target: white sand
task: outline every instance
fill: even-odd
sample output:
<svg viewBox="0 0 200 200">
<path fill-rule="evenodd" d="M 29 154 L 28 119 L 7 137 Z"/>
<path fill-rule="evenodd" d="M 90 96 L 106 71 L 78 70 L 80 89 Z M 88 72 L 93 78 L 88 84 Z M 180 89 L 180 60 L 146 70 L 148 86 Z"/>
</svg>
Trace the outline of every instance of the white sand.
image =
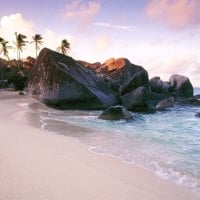
<svg viewBox="0 0 200 200">
<path fill-rule="evenodd" d="M 23 109 L 19 106 L 17 106 L 17 102 L 33 102 L 37 100 L 26 98 L 20 98 L 18 99 L 0 100 L 0 200 L 130 200 L 193 200 L 200 199 L 200 195 L 186 188 L 179 186 L 174 183 L 160 179 L 147 171 L 127 164 L 117 159 L 112 158 L 108 156 L 102 156 L 89 152 L 86 147 L 80 144 L 75 140 L 62 135 L 58 135 L 35 128 L 25 121 L 18 121 L 14 120 L 15 113 Z"/>
</svg>

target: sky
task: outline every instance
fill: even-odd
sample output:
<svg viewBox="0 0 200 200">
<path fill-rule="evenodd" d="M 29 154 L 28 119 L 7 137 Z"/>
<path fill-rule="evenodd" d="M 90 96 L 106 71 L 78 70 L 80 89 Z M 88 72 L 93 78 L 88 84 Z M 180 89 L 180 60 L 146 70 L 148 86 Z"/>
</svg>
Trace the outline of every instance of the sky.
<svg viewBox="0 0 200 200">
<path fill-rule="evenodd" d="M 9 41 L 9 45 L 14 45 L 15 36 L 15 32 L 21 33 L 27 35 L 29 42 L 35 34 L 41 34 L 44 42 L 43 47 L 47 47 L 54 50 L 59 46 L 62 39 L 67 39 L 71 44 L 70 56 L 77 60 L 84 60 L 90 62 L 94 62 L 98 61 L 102 63 L 111 58 L 115 58 L 124 57 L 129 59 L 132 63 L 143 66 L 149 73 L 149 77 L 160 76 L 162 80 L 167 81 L 172 74 L 181 74 L 189 77 L 194 86 L 200 86 L 200 0 L 17 0 L 0 0 L 0 36 Z M 28 44 L 22 53 L 22 57 L 35 56 L 34 44 Z M 16 58 L 16 51 L 10 50 L 9 52 L 11 57 Z"/>
</svg>

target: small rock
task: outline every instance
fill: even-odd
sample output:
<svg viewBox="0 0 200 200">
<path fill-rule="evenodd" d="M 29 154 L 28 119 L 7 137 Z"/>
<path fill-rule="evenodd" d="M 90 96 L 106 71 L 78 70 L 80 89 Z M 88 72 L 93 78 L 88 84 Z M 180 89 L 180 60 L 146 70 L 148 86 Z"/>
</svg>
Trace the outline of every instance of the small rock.
<svg viewBox="0 0 200 200">
<path fill-rule="evenodd" d="M 165 110 L 167 108 L 172 107 L 174 104 L 174 97 L 170 97 L 168 98 L 163 100 L 159 102 L 156 106 L 156 110 L 160 110 L 158 111 Z"/>
<path fill-rule="evenodd" d="M 24 92 L 20 91 L 19 94 L 20 95 L 25 95 Z"/>
<path fill-rule="evenodd" d="M 109 120 L 116 120 L 127 119 L 125 120 L 131 119 L 133 118 L 131 114 L 125 107 L 121 106 L 111 106 L 104 111 L 103 112 L 99 117 L 100 119 Z"/>
</svg>

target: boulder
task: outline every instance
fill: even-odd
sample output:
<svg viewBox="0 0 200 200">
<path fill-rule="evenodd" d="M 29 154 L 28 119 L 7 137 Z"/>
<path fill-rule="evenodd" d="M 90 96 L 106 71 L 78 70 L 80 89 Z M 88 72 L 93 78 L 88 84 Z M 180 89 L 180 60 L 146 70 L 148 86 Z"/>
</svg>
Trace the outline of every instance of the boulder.
<svg viewBox="0 0 200 200">
<path fill-rule="evenodd" d="M 140 112 L 146 112 L 158 110 L 162 110 L 165 108 L 172 106 L 174 103 L 174 98 L 170 96 L 172 95 L 169 93 L 156 93 L 149 91 L 146 87 L 143 86 L 139 87 L 132 92 L 130 93 L 128 93 L 121 97 L 121 104 L 129 110 Z"/>
<path fill-rule="evenodd" d="M 187 77 L 181 75 L 175 74 L 171 76 L 169 80 L 170 83 L 173 88 L 173 89 L 176 93 L 177 97 L 184 97 L 188 98 L 193 97 L 193 87 L 190 81 Z"/>
<path fill-rule="evenodd" d="M 136 111 L 149 111 L 150 109 L 149 105 L 147 104 L 148 94 L 149 96 L 149 91 L 146 87 L 142 86 L 140 87 L 139 87 L 130 93 L 128 93 L 121 97 L 121 104 L 126 108 L 129 110 Z"/>
<path fill-rule="evenodd" d="M 151 78 L 149 82 L 150 86 L 152 92 L 160 93 L 169 92 L 172 90 L 172 87 L 169 82 L 165 81 L 163 81 L 159 78 L 161 77 L 155 77 Z"/>
<path fill-rule="evenodd" d="M 93 70 L 97 70 L 101 65 L 101 63 L 100 62 L 90 63 L 85 61 L 79 60 L 77 62 L 89 69 Z"/>
<path fill-rule="evenodd" d="M 156 106 L 156 110 L 163 111 L 161 110 L 166 110 L 166 109 L 174 106 L 174 97 L 170 97 L 168 98 L 163 100 L 159 102 Z"/>
<path fill-rule="evenodd" d="M 156 105 L 160 102 L 166 99 L 167 99 L 172 96 L 172 94 L 167 92 L 165 93 L 161 93 L 149 92 L 145 102 L 151 107 L 156 109 Z"/>
<path fill-rule="evenodd" d="M 131 92 L 136 88 L 142 86 L 146 86 L 148 88 L 149 83 L 148 76 L 148 72 L 147 74 L 146 70 L 143 70 L 136 72 L 128 82 L 126 82 L 120 86 L 119 90 L 119 94 L 122 95 L 126 93 L 130 93 Z"/>
<path fill-rule="evenodd" d="M 137 65 L 132 64 L 129 60 L 125 58 L 121 58 L 117 59 L 112 58 L 103 63 L 101 66 L 97 68 L 96 73 L 103 78 L 106 79 L 107 83 L 111 85 L 114 89 L 115 91 L 119 92 L 120 95 L 131 92 L 138 87 L 143 86 L 148 87 L 149 84 L 148 75 L 147 71 L 142 67 Z"/>
<path fill-rule="evenodd" d="M 72 58 L 56 52 L 46 48 L 44 48 L 40 53 L 37 59 L 34 67 L 31 72 L 29 80 L 28 88 L 29 94 L 34 95 L 40 100 L 46 104 L 50 106 L 62 109 L 104 109 L 112 105 L 116 105 L 118 103 L 118 99 L 115 92 L 101 79 L 97 77 L 95 73 L 91 70 L 85 67 L 76 61 Z"/>
<path fill-rule="evenodd" d="M 100 119 L 109 120 L 126 120 L 131 119 L 133 118 L 131 114 L 125 107 L 121 106 L 112 106 L 108 108 L 104 111 L 102 113 L 99 117 Z"/>
</svg>

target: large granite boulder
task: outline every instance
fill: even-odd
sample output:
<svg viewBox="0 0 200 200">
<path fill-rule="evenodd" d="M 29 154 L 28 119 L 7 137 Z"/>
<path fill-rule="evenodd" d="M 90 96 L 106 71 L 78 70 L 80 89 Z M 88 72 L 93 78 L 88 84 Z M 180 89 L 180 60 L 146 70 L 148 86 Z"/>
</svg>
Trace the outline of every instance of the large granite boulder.
<svg viewBox="0 0 200 200">
<path fill-rule="evenodd" d="M 133 77 L 129 79 L 128 82 L 124 82 L 120 87 L 119 90 L 119 94 L 121 95 L 132 92 L 135 89 L 141 86 L 144 86 L 148 88 L 149 83 L 148 76 L 148 72 L 147 74 L 146 70 L 141 70 L 137 72 L 132 76 Z"/>
<path fill-rule="evenodd" d="M 172 90 L 172 87 L 169 82 L 165 81 L 163 81 L 159 78 L 161 77 L 156 76 L 156 77 L 151 78 L 149 82 L 150 86 L 152 92 L 160 93 L 169 92 Z"/>
<path fill-rule="evenodd" d="M 115 89 L 115 91 L 119 92 L 119 95 L 123 95 L 123 94 L 131 92 L 135 89 L 141 86 L 143 86 L 148 87 L 149 83 L 148 74 L 146 70 L 142 67 L 137 65 L 132 64 L 129 60 L 125 58 L 123 58 L 115 59 L 113 58 L 108 60 L 95 70 L 98 75 L 103 77 L 107 82 L 109 84 Z"/>
<path fill-rule="evenodd" d="M 131 119 L 133 118 L 131 114 L 125 107 L 121 106 L 112 106 L 103 111 L 99 117 L 100 119 L 109 120 L 120 120 L 124 119 L 126 120 Z"/>
<path fill-rule="evenodd" d="M 121 99 L 121 104 L 126 108 L 129 110 L 136 111 L 149 111 L 150 109 L 150 107 L 147 101 L 149 95 L 149 91 L 146 87 L 142 86 L 140 87 L 139 87 L 130 93 L 128 93 L 122 96 Z"/>
<path fill-rule="evenodd" d="M 93 70 L 97 70 L 101 65 L 101 63 L 100 62 L 90 63 L 85 61 L 79 60 L 77 62 L 89 69 Z"/>
<path fill-rule="evenodd" d="M 104 109 L 112 105 L 116 105 L 118 101 L 116 94 L 103 80 L 97 77 L 93 71 L 88 69 L 70 57 L 64 55 L 48 49 L 44 48 L 40 53 L 33 69 L 31 72 L 29 82 L 28 89 L 30 94 L 34 95 L 40 100 L 46 104 L 50 106 L 56 107 L 62 109 Z"/>
<path fill-rule="evenodd" d="M 177 97 L 184 97 L 188 98 L 193 97 L 193 87 L 190 81 L 187 77 L 181 75 L 175 74 L 171 76 L 169 80 L 170 83 L 173 88 L 173 89 L 176 93 Z"/>
<path fill-rule="evenodd" d="M 121 104 L 129 110 L 140 112 L 146 112 L 159 110 L 163 110 L 173 105 L 174 103 L 174 99 L 171 95 L 170 93 L 155 93 L 150 91 L 150 90 L 143 86 L 142 86 L 140 87 L 139 87 L 130 93 L 128 93 L 122 96 L 121 99 Z"/>
</svg>

